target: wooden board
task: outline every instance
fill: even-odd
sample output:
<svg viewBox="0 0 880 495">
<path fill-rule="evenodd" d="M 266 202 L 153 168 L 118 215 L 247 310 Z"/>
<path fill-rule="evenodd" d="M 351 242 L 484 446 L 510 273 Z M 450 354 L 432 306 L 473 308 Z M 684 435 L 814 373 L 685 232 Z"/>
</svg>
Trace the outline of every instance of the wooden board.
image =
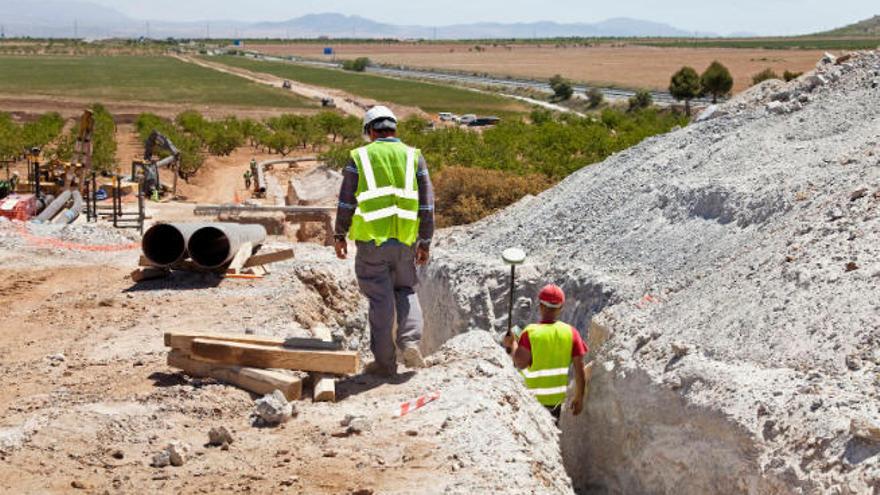
<svg viewBox="0 0 880 495">
<path fill-rule="evenodd" d="M 247 268 L 279 262 L 294 258 L 294 253 L 293 249 L 287 249 L 285 250 L 268 253 L 257 254 L 250 257 L 244 265 L 243 267 Z"/>
<path fill-rule="evenodd" d="M 227 269 L 227 274 L 238 274 L 253 253 L 253 244 L 249 242 L 245 242 L 241 246 Z"/>
<path fill-rule="evenodd" d="M 350 352 L 315 350 L 296 350 L 270 346 L 203 339 L 194 339 L 191 344 L 193 356 L 227 364 L 260 368 L 273 368 L 320 372 L 339 375 L 354 374 L 358 369 L 358 353 Z"/>
<path fill-rule="evenodd" d="M 321 374 L 313 374 L 311 378 L 313 385 L 313 402 L 336 402 L 336 392 L 335 390 L 336 382 L 335 378 Z"/>
<path fill-rule="evenodd" d="M 167 277 L 170 273 L 168 270 L 159 268 L 141 268 L 132 272 L 130 276 L 135 283 L 163 278 Z"/>
<path fill-rule="evenodd" d="M 244 334 L 229 334 L 182 332 L 165 332 L 164 337 L 164 345 L 189 353 L 191 353 L 191 342 L 196 339 L 203 339 L 278 347 L 284 347 L 292 349 L 317 350 L 328 350 L 335 351 L 342 350 L 341 344 L 334 342 L 327 342 L 320 339 L 298 338 L 282 338 L 259 336 Z"/>
<path fill-rule="evenodd" d="M 198 377 L 208 377 L 218 379 L 253 393 L 263 395 L 272 393 L 276 390 L 280 390 L 288 400 L 299 400 L 302 395 L 302 379 L 275 371 L 205 362 L 197 360 L 178 350 L 172 350 L 168 355 L 167 361 L 170 367 L 181 369 L 188 375 Z"/>
<path fill-rule="evenodd" d="M 313 402 L 336 402 L 336 382 L 335 378 L 319 373 L 312 373 L 310 377 L 313 390 Z M 328 345 L 338 345 L 341 349 L 341 344 L 332 342 L 332 335 L 329 328 L 322 326 L 312 327 L 313 335 L 318 339 Z"/>
</svg>

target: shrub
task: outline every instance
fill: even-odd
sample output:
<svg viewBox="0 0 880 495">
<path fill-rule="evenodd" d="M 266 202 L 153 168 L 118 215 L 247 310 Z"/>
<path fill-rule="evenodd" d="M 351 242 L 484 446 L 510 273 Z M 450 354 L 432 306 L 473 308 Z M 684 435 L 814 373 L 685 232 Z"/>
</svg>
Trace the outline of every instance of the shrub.
<svg viewBox="0 0 880 495">
<path fill-rule="evenodd" d="M 353 60 L 345 60 L 342 67 L 345 70 L 357 72 L 364 72 L 367 67 L 371 65 L 370 59 L 365 57 L 360 57 Z"/>
<path fill-rule="evenodd" d="M 586 94 L 588 101 L 589 108 L 593 109 L 597 108 L 603 104 L 604 100 L 604 93 L 598 88 L 592 87 L 587 90 Z"/>
<path fill-rule="evenodd" d="M 803 72 L 795 72 L 787 70 L 785 70 L 783 75 L 783 79 L 787 82 L 789 82 L 803 75 Z"/>
<path fill-rule="evenodd" d="M 549 82 L 554 94 L 554 101 L 562 101 L 570 99 L 573 94 L 573 89 L 571 83 L 560 75 L 558 74 L 551 78 Z"/>
<path fill-rule="evenodd" d="M 646 90 L 638 90 L 635 95 L 631 97 L 628 101 L 629 111 L 636 111 L 640 110 L 645 109 L 653 105 L 653 97 L 650 91 Z"/>
<path fill-rule="evenodd" d="M 781 78 L 770 68 L 767 68 L 756 74 L 752 78 L 752 82 L 754 86 L 768 80 L 779 79 Z"/>
<path fill-rule="evenodd" d="M 472 223 L 519 200 L 529 194 L 537 194 L 552 186 L 552 182 L 545 176 L 533 174 L 522 176 L 503 171 L 461 167 L 449 167 L 434 175 L 436 217 L 435 221 L 439 227 Z"/>
</svg>

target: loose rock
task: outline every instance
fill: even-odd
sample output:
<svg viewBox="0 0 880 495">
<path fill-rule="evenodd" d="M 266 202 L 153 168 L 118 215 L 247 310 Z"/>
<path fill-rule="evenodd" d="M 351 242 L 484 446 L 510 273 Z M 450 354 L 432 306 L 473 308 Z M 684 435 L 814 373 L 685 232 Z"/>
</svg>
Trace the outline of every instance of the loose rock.
<svg viewBox="0 0 880 495">
<path fill-rule="evenodd" d="M 232 435 L 226 427 L 222 426 L 213 428 L 208 432 L 209 440 L 208 444 L 212 446 L 220 446 L 232 444 L 234 440 Z"/>
<path fill-rule="evenodd" d="M 276 390 L 272 394 L 268 394 L 262 398 L 257 400 L 254 411 L 255 419 L 255 424 L 259 426 L 276 426 L 289 420 L 294 415 L 294 405 L 287 400 L 281 391 Z"/>
</svg>

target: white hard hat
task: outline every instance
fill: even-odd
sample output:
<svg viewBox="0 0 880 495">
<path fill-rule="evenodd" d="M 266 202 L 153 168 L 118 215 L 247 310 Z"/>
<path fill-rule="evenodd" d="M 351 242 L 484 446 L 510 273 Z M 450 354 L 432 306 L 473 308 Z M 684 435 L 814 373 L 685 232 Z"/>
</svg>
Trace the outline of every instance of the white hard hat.
<svg viewBox="0 0 880 495">
<path fill-rule="evenodd" d="M 384 106 L 374 106 L 366 112 L 363 123 L 363 126 L 366 131 L 373 122 L 382 120 L 387 121 L 391 121 L 383 128 L 392 129 L 396 129 L 397 119 L 393 112 L 388 108 Z"/>
</svg>

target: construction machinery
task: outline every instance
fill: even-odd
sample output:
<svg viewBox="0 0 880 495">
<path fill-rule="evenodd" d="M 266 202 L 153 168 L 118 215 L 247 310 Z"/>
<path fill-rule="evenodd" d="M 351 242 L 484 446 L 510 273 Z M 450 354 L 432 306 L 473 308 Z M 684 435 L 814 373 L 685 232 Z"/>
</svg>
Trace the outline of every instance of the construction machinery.
<svg viewBox="0 0 880 495">
<path fill-rule="evenodd" d="M 178 179 L 180 172 L 180 151 L 169 138 L 155 129 L 145 141 L 144 157 L 142 161 L 138 160 L 132 162 L 131 178 L 132 182 L 138 181 L 138 170 L 142 171 L 144 190 L 144 194 L 155 195 L 161 194 L 164 190 L 159 175 L 159 169 L 163 167 L 173 168 L 174 174 L 172 189 L 172 196 L 176 197 Z M 168 155 L 155 161 L 154 157 L 158 150 L 164 150 Z"/>
<path fill-rule="evenodd" d="M 54 161 L 50 163 L 47 171 L 50 179 L 61 180 L 62 188 L 56 198 L 34 220 L 39 223 L 52 221 L 56 223 L 69 224 L 76 220 L 82 211 L 85 203 L 80 189 L 85 183 L 85 175 L 87 170 L 91 170 L 92 150 L 92 137 L 94 129 L 94 118 L 92 110 L 85 110 L 80 119 L 76 141 L 74 145 L 73 155 L 69 163 Z M 39 150 L 35 149 L 32 153 L 33 157 L 33 180 L 36 195 L 41 197 L 40 183 L 42 171 L 39 165 Z"/>
</svg>

